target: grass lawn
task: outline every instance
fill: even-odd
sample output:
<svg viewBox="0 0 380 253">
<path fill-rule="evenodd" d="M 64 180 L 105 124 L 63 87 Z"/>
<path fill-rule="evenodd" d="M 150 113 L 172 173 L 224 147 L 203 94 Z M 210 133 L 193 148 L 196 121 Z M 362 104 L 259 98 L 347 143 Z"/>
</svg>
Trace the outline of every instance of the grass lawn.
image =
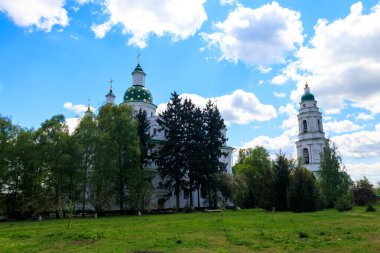
<svg viewBox="0 0 380 253">
<path fill-rule="evenodd" d="M 287 212 L 267 212 L 257 209 L 234 211 L 227 211 L 220 213 L 207 213 L 177 214 L 134 216 L 123 216 L 99 218 L 77 218 L 71 221 L 71 228 L 67 230 L 67 221 L 63 220 L 28 221 L 18 222 L 0 222 L 0 253 L 11 252 L 250 252 L 254 251 L 275 252 L 380 252 L 380 207 L 378 204 L 376 213 L 366 213 L 364 208 L 356 208 L 352 211 L 342 213 L 332 210 L 298 214 Z"/>
</svg>

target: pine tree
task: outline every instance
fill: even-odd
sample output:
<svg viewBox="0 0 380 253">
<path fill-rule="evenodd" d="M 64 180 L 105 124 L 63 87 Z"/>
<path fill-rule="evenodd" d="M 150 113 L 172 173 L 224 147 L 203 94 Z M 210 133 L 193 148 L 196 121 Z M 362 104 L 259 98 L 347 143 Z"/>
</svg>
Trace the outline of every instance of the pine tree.
<svg viewBox="0 0 380 253">
<path fill-rule="evenodd" d="M 151 160 L 151 153 L 153 146 L 153 144 L 149 141 L 152 137 L 150 134 L 150 124 L 147 118 L 147 112 L 143 110 L 141 108 L 136 116 L 138 121 L 138 134 L 140 142 L 140 150 L 141 154 L 140 159 L 140 163 L 141 169 L 145 168 L 150 164 Z"/>
<path fill-rule="evenodd" d="M 276 210 L 282 211 L 283 210 L 287 210 L 287 192 L 289 184 L 290 178 L 290 174 L 292 166 L 292 164 L 291 160 L 287 159 L 285 155 L 280 153 L 276 157 L 273 163 L 273 167 L 276 177 L 274 191 L 275 189 L 275 206 Z"/>
<path fill-rule="evenodd" d="M 222 152 L 221 148 L 227 140 L 224 136 L 223 132 L 225 128 L 224 121 L 219 112 L 216 106 L 209 100 L 205 107 L 203 111 L 203 122 L 204 144 L 205 152 L 202 161 L 202 167 L 204 171 L 203 176 L 202 188 L 204 192 L 208 197 L 210 207 L 212 204 L 215 208 L 217 204 L 217 186 L 215 185 L 216 181 L 213 179 L 215 174 L 226 171 L 226 165 L 219 160 L 222 155 L 227 155 Z"/>
<path fill-rule="evenodd" d="M 180 194 L 182 190 L 186 189 L 186 175 L 184 155 L 184 129 L 182 125 L 182 106 L 181 99 L 175 91 L 171 97 L 166 110 L 159 115 L 157 122 L 160 127 L 159 131 L 164 131 L 165 140 L 156 155 L 156 162 L 160 176 L 165 180 L 164 185 L 169 191 L 171 195 L 174 192 L 176 199 L 176 208 L 180 208 Z"/>
</svg>

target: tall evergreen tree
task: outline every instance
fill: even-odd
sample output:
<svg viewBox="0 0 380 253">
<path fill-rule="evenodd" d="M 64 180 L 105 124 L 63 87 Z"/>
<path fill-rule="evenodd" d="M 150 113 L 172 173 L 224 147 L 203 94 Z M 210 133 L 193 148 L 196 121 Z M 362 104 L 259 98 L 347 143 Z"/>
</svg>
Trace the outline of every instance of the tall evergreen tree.
<svg viewBox="0 0 380 253">
<path fill-rule="evenodd" d="M 285 156 L 284 154 L 280 153 L 281 154 L 277 154 L 275 159 L 273 162 L 273 167 L 276 178 L 275 181 L 275 188 L 274 186 L 275 194 L 275 206 L 276 210 L 287 210 L 287 192 L 289 184 L 290 178 L 290 173 L 293 166 L 292 161 Z"/>
<path fill-rule="evenodd" d="M 338 153 L 335 144 L 331 144 L 329 140 L 326 141 L 323 153 L 321 155 L 320 170 L 318 173 L 318 177 L 320 184 L 321 190 L 327 205 L 329 208 L 333 207 L 337 199 L 347 193 L 351 183 L 351 179 L 342 166 L 341 158 Z"/>
<path fill-rule="evenodd" d="M 224 135 L 225 126 L 224 121 L 220 114 L 218 108 L 209 100 L 205 107 L 203 111 L 203 118 L 204 148 L 205 152 L 202 161 L 203 175 L 204 175 L 203 179 L 202 188 L 204 192 L 208 197 L 209 205 L 217 206 L 217 185 L 215 185 L 216 181 L 214 179 L 215 174 L 226 171 L 226 164 L 220 161 L 220 157 L 224 155 L 221 149 L 227 140 Z"/>
<path fill-rule="evenodd" d="M 174 192 L 176 199 L 176 208 L 180 208 L 180 194 L 182 190 L 186 189 L 187 182 L 185 177 L 186 173 L 185 169 L 184 148 L 184 129 L 182 125 L 182 112 L 181 114 L 182 106 L 181 99 L 175 91 L 172 95 L 165 111 L 160 114 L 157 122 L 160 127 L 159 130 L 164 132 L 165 140 L 159 149 L 156 156 L 156 162 L 160 176 L 165 180 L 164 185 L 169 191 L 171 195 Z"/>
<path fill-rule="evenodd" d="M 141 108 L 136 116 L 138 121 L 138 134 L 140 142 L 140 150 L 141 154 L 140 159 L 140 163 L 141 169 L 146 168 L 151 162 L 151 153 L 153 146 L 153 144 L 149 141 L 152 137 L 150 133 L 150 124 L 147 118 L 147 112 L 143 110 Z"/>
</svg>

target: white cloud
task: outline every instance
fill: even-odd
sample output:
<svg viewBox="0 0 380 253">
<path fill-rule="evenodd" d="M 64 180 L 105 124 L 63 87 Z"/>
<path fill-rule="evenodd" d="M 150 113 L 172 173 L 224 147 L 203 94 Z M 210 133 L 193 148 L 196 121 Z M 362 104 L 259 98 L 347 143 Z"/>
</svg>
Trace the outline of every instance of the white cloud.
<svg viewBox="0 0 380 253">
<path fill-rule="evenodd" d="M 88 4 L 89 3 L 94 2 L 94 0 L 76 0 L 76 2 L 80 5 Z"/>
<path fill-rule="evenodd" d="M 368 120 L 372 120 L 374 119 L 374 115 L 372 114 L 368 114 L 361 112 L 363 113 L 359 113 L 357 117 L 355 117 L 355 119 L 360 120 L 366 121 Z"/>
<path fill-rule="evenodd" d="M 285 75 L 278 75 L 274 77 L 271 81 L 271 83 L 277 85 L 281 85 L 285 84 L 288 79 Z"/>
<path fill-rule="evenodd" d="M 345 120 L 341 121 L 332 121 L 324 123 L 324 129 L 328 132 L 333 132 L 338 133 L 349 132 L 354 131 L 361 130 L 365 127 L 352 123 L 354 122 L 348 120 Z"/>
<path fill-rule="evenodd" d="M 102 24 L 98 25 L 93 25 L 91 28 L 97 38 L 103 38 L 114 25 L 121 24 L 124 33 L 133 35 L 128 41 L 128 45 L 135 45 L 141 48 L 146 47 L 149 35 L 153 34 L 157 36 L 171 35 L 174 41 L 186 39 L 194 34 L 208 17 L 203 6 L 206 0 L 154 0 L 150 1 L 130 0 L 108 0 L 104 2 L 106 14 L 109 14 L 109 20 Z"/>
<path fill-rule="evenodd" d="M 292 128 L 291 130 L 287 130 L 283 132 L 280 136 L 274 137 L 263 136 L 263 135 L 256 137 L 250 141 L 243 144 L 244 145 L 240 148 L 252 148 L 258 146 L 262 146 L 269 151 L 272 155 L 281 151 L 283 154 L 290 155 L 294 158 L 296 158 L 296 149 L 295 142 L 297 138 L 298 134 L 298 132 L 294 132 Z"/>
<path fill-rule="evenodd" d="M 284 106 L 280 106 L 278 111 L 279 111 L 280 114 L 285 114 L 289 117 L 283 121 L 280 128 L 285 129 L 291 130 L 292 133 L 294 133 L 298 131 L 298 117 L 297 119 L 298 112 L 293 104 L 288 104 Z"/>
<path fill-rule="evenodd" d="M 380 182 L 380 162 L 375 162 L 377 163 L 350 163 L 345 165 L 346 169 L 348 173 L 354 181 L 356 181 L 365 178 L 363 177 L 367 177 L 372 184 L 377 185 L 378 182 Z"/>
<path fill-rule="evenodd" d="M 259 66 L 259 72 L 264 74 L 268 73 L 272 71 L 272 68 L 263 66 Z"/>
<path fill-rule="evenodd" d="M 232 5 L 238 3 L 238 0 L 220 0 L 220 3 L 222 6 L 227 5 Z"/>
<path fill-rule="evenodd" d="M 281 98 L 285 98 L 286 97 L 286 93 L 282 92 L 275 92 L 272 94 L 276 97 Z"/>
<path fill-rule="evenodd" d="M 225 121 L 229 124 L 233 123 L 242 125 L 247 124 L 254 121 L 267 121 L 277 117 L 276 109 L 271 105 L 266 105 L 261 103 L 254 93 L 250 93 L 239 89 L 230 94 L 218 97 L 205 98 L 196 94 L 188 94 L 186 93 L 179 96 L 182 98 L 190 98 L 194 104 L 200 107 L 204 107 L 209 99 L 218 106 L 220 112 Z M 158 112 L 165 110 L 166 106 L 166 103 L 163 103 L 158 106 Z"/>
<path fill-rule="evenodd" d="M 16 25 L 24 27 L 31 27 L 35 26 L 37 29 L 45 31 L 49 33 L 54 25 L 59 25 L 63 27 L 67 26 L 69 22 L 67 12 L 64 7 L 65 3 L 65 0 L 32 0 L 34 1 L 26 0 L 0 0 L 0 11 L 5 12 L 13 21 Z"/>
<path fill-rule="evenodd" d="M 375 131 L 361 131 L 332 137 L 331 140 L 336 143 L 340 152 L 344 157 L 359 158 L 365 158 L 376 157 L 376 158 L 380 156 L 380 124 L 375 126 Z"/>
<path fill-rule="evenodd" d="M 246 8 L 239 3 L 234 11 L 232 11 L 224 21 L 216 23 L 215 28 L 219 31 L 212 33 L 201 33 L 202 38 L 207 41 L 209 46 L 216 46 L 220 48 L 222 54 L 221 59 L 236 62 L 240 60 L 249 65 L 258 65 L 258 66 L 285 62 L 286 56 L 297 48 L 303 41 L 302 29 L 302 24 L 300 20 L 300 13 L 280 6 L 277 2 L 264 5 L 256 9 Z"/>
<path fill-rule="evenodd" d="M 81 115 L 85 112 L 87 111 L 88 107 L 89 106 L 81 104 L 75 105 L 71 102 L 68 102 L 64 103 L 63 107 L 68 110 L 76 113 L 77 114 Z M 95 108 L 90 106 L 90 109 L 93 113 L 95 110 Z"/>
<path fill-rule="evenodd" d="M 351 101 L 354 107 L 365 109 L 374 114 L 380 113 L 380 88 L 379 84 L 380 76 L 380 2 L 376 5 L 367 13 L 363 13 L 363 7 L 361 1 L 351 6 L 351 11 L 349 15 L 344 18 L 335 20 L 330 23 L 326 20 L 319 20 L 315 27 L 315 34 L 306 47 L 301 47 L 299 51 L 296 55 L 299 59 L 296 64 L 299 71 L 304 71 L 310 73 L 308 80 L 319 101 L 327 111 L 338 113 L 349 104 L 347 101 Z M 297 101 L 303 92 L 303 83 L 299 81 L 297 90 L 292 93 L 292 100 Z"/>
</svg>

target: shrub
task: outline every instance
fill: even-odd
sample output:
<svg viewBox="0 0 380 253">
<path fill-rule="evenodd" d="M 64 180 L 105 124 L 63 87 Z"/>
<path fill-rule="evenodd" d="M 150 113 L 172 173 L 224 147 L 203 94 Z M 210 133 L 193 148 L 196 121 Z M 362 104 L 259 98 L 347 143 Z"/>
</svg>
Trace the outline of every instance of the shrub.
<svg viewBox="0 0 380 253">
<path fill-rule="evenodd" d="M 352 210 L 354 203 L 353 199 L 353 195 L 350 193 L 346 193 L 346 194 L 338 198 L 335 204 L 335 209 L 336 209 L 341 212 L 344 211 L 348 211 Z"/>
<path fill-rule="evenodd" d="M 368 204 L 366 210 L 366 212 L 375 212 L 376 210 L 372 204 Z"/>
<path fill-rule="evenodd" d="M 377 198 L 373 188 L 373 186 L 365 176 L 364 179 L 360 180 L 356 182 L 352 189 L 353 194 L 355 198 L 355 204 L 361 206 L 372 204 L 376 203 Z"/>
</svg>

